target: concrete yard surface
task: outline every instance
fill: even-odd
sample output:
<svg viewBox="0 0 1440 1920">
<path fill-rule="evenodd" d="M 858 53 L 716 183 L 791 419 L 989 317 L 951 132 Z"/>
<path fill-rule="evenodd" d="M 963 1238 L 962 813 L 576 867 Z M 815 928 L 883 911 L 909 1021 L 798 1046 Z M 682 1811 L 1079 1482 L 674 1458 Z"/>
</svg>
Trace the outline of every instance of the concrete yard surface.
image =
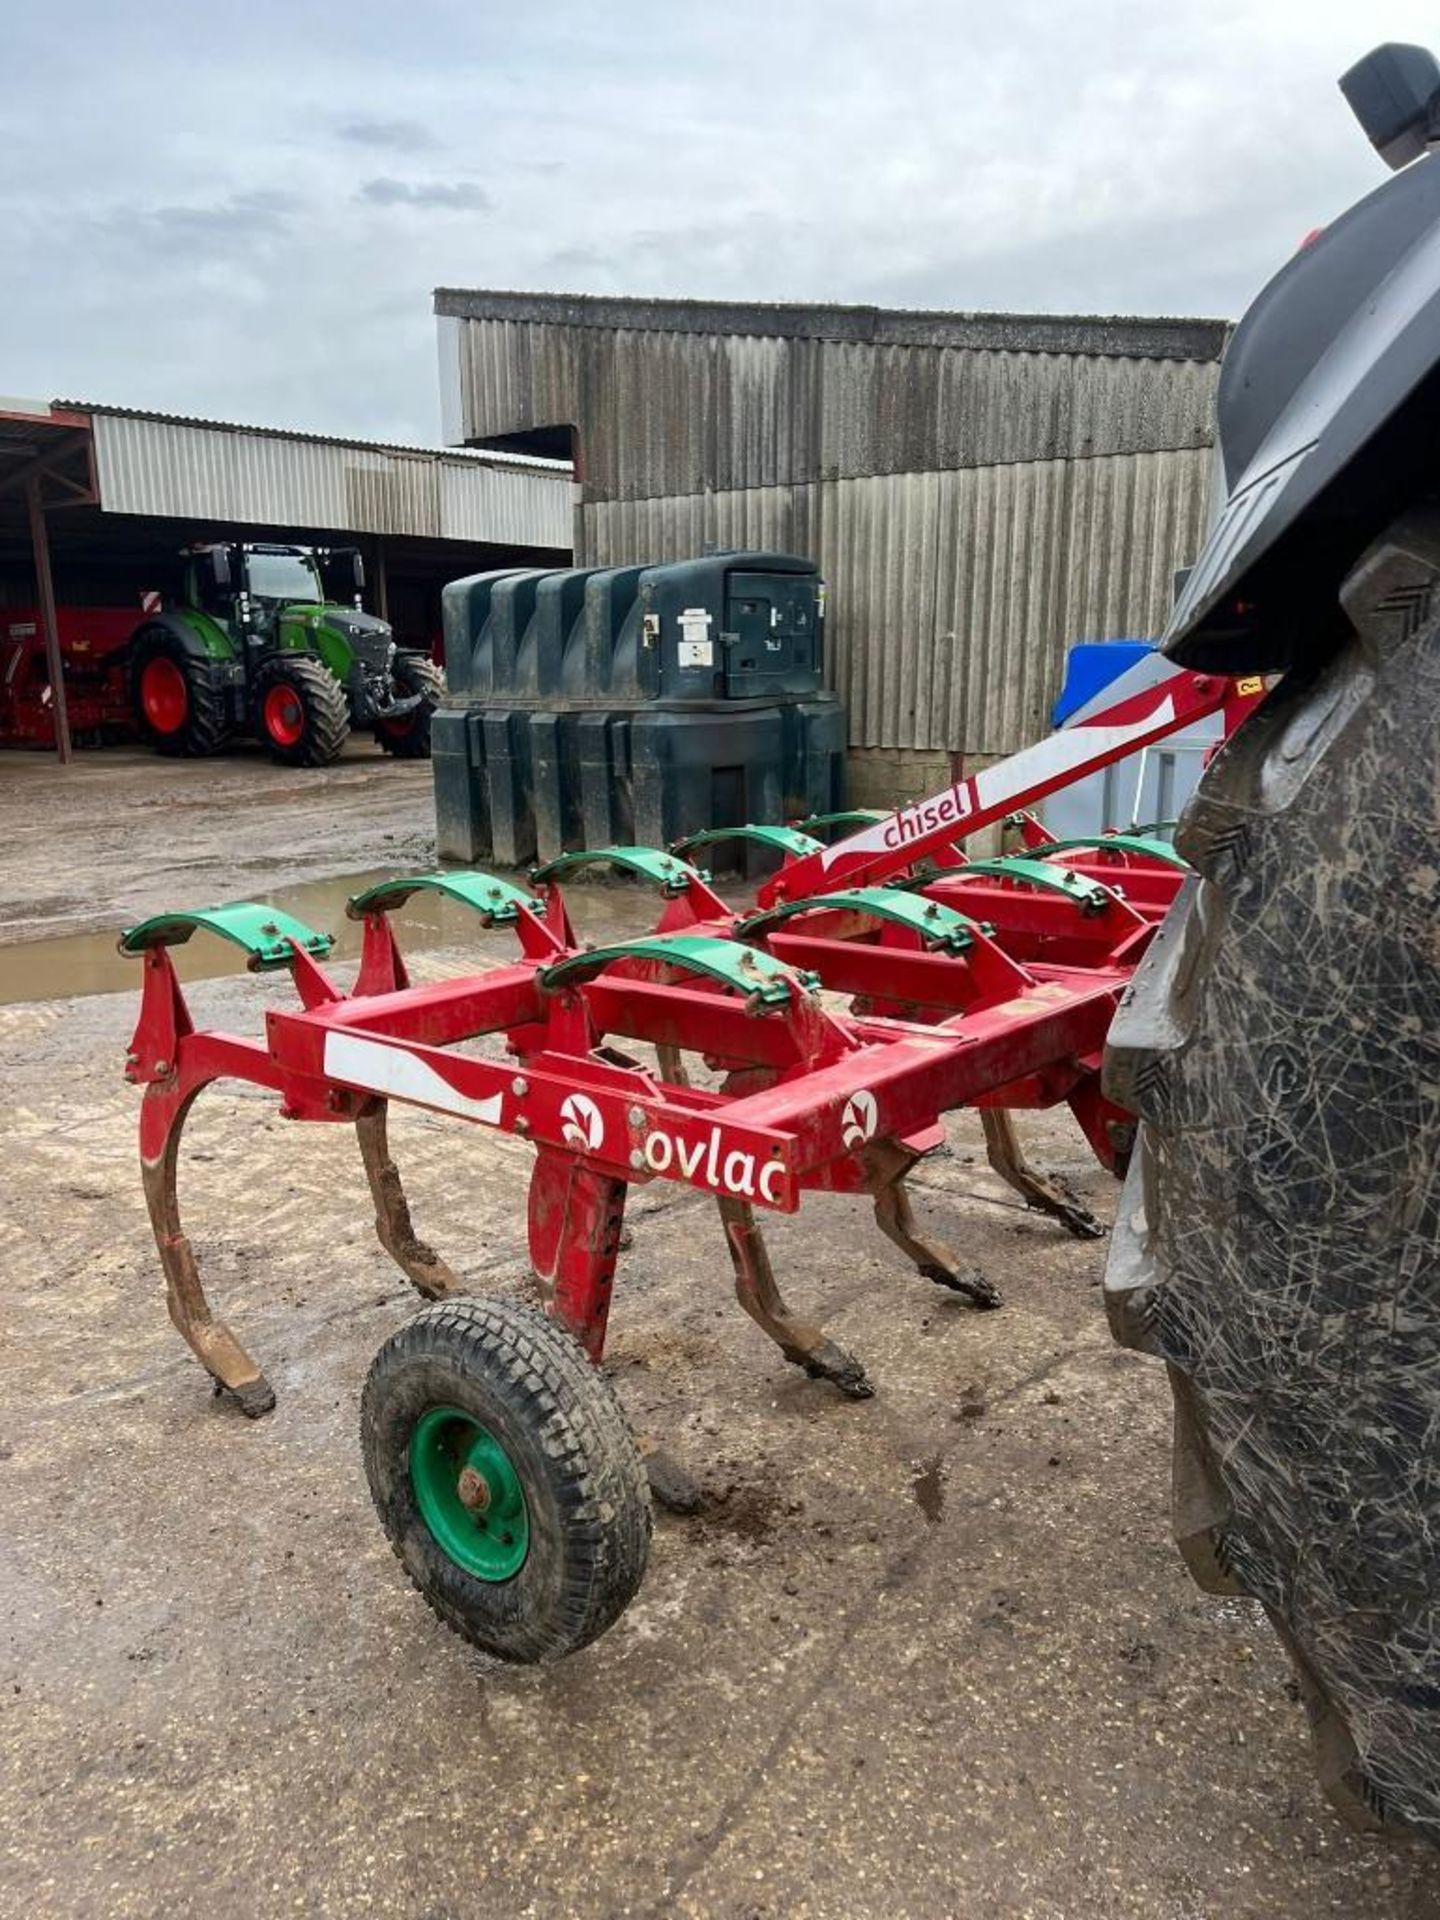
<svg viewBox="0 0 1440 1920">
<path fill-rule="evenodd" d="M 274 1380 L 279 1405 L 257 1423 L 216 1397 L 168 1322 L 135 1159 L 136 1093 L 120 1076 L 137 997 L 132 989 L 53 1000 L 45 948 L 11 949 L 0 1029 L 5 1175 L 0 1200 L 0 1918 L 282 1914 L 445 1920 L 710 1920 L 1424 1920 L 1440 1912 L 1433 1855 L 1355 1838 L 1320 1800 L 1289 1667 L 1256 1608 L 1195 1591 L 1168 1537 L 1168 1392 L 1160 1369 L 1110 1345 L 1098 1289 L 1105 1251 L 1028 1212 L 990 1173 L 974 1116 L 952 1116 L 946 1147 L 916 1173 L 916 1206 L 1005 1293 L 1004 1309 L 981 1314 L 914 1275 L 854 1198 L 817 1198 L 766 1228 L 782 1287 L 868 1365 L 877 1396 L 855 1403 L 789 1368 L 735 1305 L 714 1205 L 674 1184 L 632 1189 L 606 1367 L 637 1431 L 662 1443 L 701 1484 L 698 1514 L 661 1515 L 638 1600 L 597 1645 L 553 1668 L 511 1669 L 477 1655 L 434 1619 L 389 1552 L 366 1489 L 357 1436 L 358 1397 L 372 1355 L 417 1303 L 376 1242 L 352 1130 L 288 1125 L 256 1088 L 205 1094 L 185 1138 L 180 1197 L 214 1300 Z M 74 774 L 0 755 L 10 939 L 112 930 L 137 914 L 364 870 L 430 863 L 428 773 L 354 754 L 320 777 L 283 772 L 252 756 L 188 768 L 124 753 L 85 756 Z M 527 1147 L 455 1121 L 396 1109 L 391 1134 L 419 1225 L 474 1289 L 524 1296 Z M 1065 1113 L 1021 1118 L 1026 1146 L 1108 1219 L 1115 1193 Z M 226 975 L 190 989 L 197 1019 L 248 1032 L 288 983 Z M 414 963 L 424 980 L 509 957 L 507 935 L 460 936 L 445 927 Z M 649 897 L 610 888 L 575 896 L 581 926 L 645 925 Z"/>
</svg>

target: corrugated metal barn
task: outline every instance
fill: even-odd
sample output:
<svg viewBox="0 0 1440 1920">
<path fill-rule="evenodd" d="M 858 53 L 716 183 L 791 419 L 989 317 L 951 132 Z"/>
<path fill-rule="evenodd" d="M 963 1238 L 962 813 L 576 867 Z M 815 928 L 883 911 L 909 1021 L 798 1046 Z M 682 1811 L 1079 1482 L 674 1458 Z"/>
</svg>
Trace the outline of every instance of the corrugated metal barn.
<svg viewBox="0 0 1440 1920">
<path fill-rule="evenodd" d="M 106 512 L 171 517 L 208 517 L 218 522 L 330 528 L 394 539 L 416 539 L 566 552 L 571 538 L 570 474 L 563 465 L 502 455 L 483 456 L 385 445 L 62 402 L 56 405 L 87 412 L 91 426 L 99 503 Z"/>
<path fill-rule="evenodd" d="M 180 548 L 200 539 L 276 539 L 314 545 L 358 545 L 365 554 L 372 607 L 392 620 L 406 643 L 426 647 L 439 632 L 440 590 L 448 580 L 489 566 L 568 564 L 573 524 L 572 477 L 568 463 L 527 456 L 402 447 L 65 401 L 43 404 L 0 400 L 0 606 L 33 603 L 36 593 L 34 538 L 25 495 L 33 487 L 45 515 L 58 599 L 72 605 L 138 605 L 138 591 L 178 585 Z"/>
<path fill-rule="evenodd" d="M 817 558 L 830 585 L 829 671 L 849 706 L 855 797 L 887 799 L 928 785 L 945 756 L 1007 753 L 1044 732 L 1070 641 L 1155 632 L 1170 600 L 1172 573 L 1197 551 L 1205 517 L 1216 379 L 1228 328 L 1222 321 L 1000 316 L 439 290 L 436 294 L 446 441 L 575 457 L 577 564 L 683 559 L 715 546 L 780 549 Z"/>
</svg>

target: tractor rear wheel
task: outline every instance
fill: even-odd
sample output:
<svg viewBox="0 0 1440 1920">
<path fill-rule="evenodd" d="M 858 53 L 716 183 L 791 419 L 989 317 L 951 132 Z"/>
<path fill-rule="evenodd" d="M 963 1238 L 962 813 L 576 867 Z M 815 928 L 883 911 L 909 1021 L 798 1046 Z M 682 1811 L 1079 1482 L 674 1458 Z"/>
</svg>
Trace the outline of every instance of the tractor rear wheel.
<svg viewBox="0 0 1440 1920">
<path fill-rule="evenodd" d="M 143 627 L 130 645 L 130 703 L 138 730 L 157 751 L 165 755 L 200 757 L 216 753 L 225 743 L 229 731 L 223 692 L 212 683 L 208 660 L 191 654 L 177 635 L 164 626 Z"/>
<path fill-rule="evenodd" d="M 402 697 L 417 693 L 421 696 L 419 705 L 395 720 L 377 719 L 375 723 L 375 739 L 383 751 L 400 758 L 429 758 L 431 751 L 431 719 L 445 691 L 443 675 L 433 663 L 419 655 L 397 654 L 392 672 L 397 691 Z"/>
<path fill-rule="evenodd" d="M 349 734 L 349 707 L 344 690 L 321 662 L 303 655 L 279 655 L 263 662 L 255 678 L 256 729 L 275 759 L 285 764 L 314 767 L 326 766 L 338 757 Z"/>
<path fill-rule="evenodd" d="M 1440 1265 L 1440 660 L 1440 508 L 1404 515 L 1358 563 L 1341 591 L 1352 632 L 1315 665 L 1293 668 L 1207 771 L 1176 838 L 1195 869 L 1110 1032 L 1106 1089 L 1144 1120 L 1111 1245 L 1106 1301 L 1118 1338 L 1167 1361 L 1176 1404 L 1172 1518 L 1182 1554 L 1202 1588 L 1261 1600 L 1297 1669 L 1323 1786 L 1356 1825 L 1409 1827 L 1440 1843 Z"/>
<path fill-rule="evenodd" d="M 648 1556 L 652 1514 L 645 1471 L 619 1401 L 572 1337 L 531 1306 L 490 1298 L 440 1302 L 423 1311 L 382 1346 L 367 1377 L 361 1408 L 362 1451 L 372 1496 L 391 1545 L 413 1583 L 443 1622 L 485 1652 L 517 1663 L 546 1661 L 577 1651 L 612 1625 L 639 1588 Z"/>
</svg>

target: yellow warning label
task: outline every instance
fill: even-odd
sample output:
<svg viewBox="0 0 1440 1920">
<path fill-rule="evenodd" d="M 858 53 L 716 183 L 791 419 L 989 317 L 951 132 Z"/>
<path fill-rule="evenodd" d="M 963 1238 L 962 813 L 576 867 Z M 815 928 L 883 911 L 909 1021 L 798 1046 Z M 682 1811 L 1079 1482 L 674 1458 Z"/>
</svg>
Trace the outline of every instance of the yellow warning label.
<svg viewBox="0 0 1440 1920">
<path fill-rule="evenodd" d="M 1255 694 L 1262 692 L 1264 688 L 1264 679 L 1258 675 L 1237 680 L 1236 685 L 1236 694 L 1243 696 Z"/>
</svg>

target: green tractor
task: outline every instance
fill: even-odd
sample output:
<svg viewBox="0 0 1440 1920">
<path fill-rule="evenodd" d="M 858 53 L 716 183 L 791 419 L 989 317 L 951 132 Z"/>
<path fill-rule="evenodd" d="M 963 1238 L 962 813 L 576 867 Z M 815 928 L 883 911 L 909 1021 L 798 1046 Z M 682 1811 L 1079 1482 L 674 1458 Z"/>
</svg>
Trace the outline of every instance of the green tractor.
<svg viewBox="0 0 1440 1920">
<path fill-rule="evenodd" d="M 215 543 L 186 551 L 182 603 L 147 617 L 129 644 L 132 709 L 141 734 L 161 753 L 190 756 L 215 754 L 235 735 L 257 736 L 283 764 L 319 767 L 336 759 L 353 727 L 370 727 L 381 749 L 402 758 L 428 758 L 432 715 L 444 690 L 441 672 L 422 654 L 398 651 L 389 624 L 359 609 L 364 564 L 354 549 L 325 551 L 285 545 Z M 321 566 L 334 579 L 337 565 L 345 568 L 354 604 L 340 604 L 328 599 Z"/>
</svg>

